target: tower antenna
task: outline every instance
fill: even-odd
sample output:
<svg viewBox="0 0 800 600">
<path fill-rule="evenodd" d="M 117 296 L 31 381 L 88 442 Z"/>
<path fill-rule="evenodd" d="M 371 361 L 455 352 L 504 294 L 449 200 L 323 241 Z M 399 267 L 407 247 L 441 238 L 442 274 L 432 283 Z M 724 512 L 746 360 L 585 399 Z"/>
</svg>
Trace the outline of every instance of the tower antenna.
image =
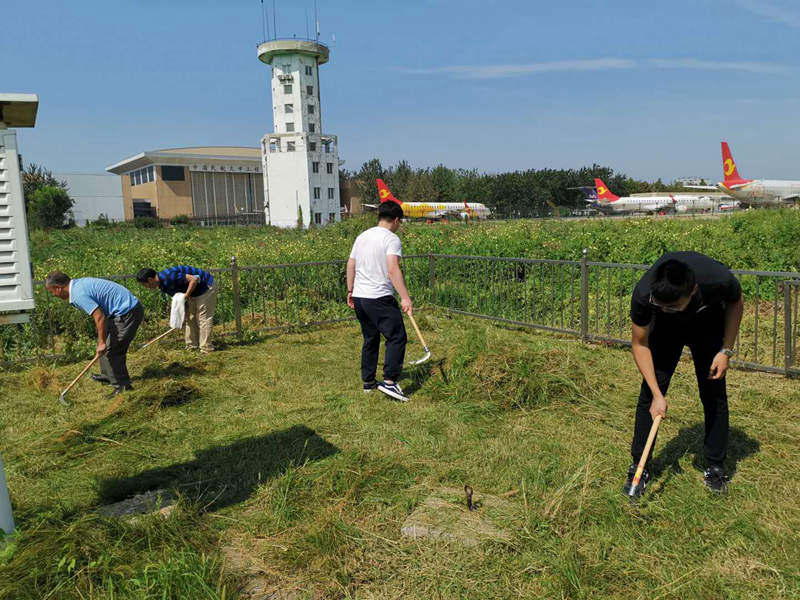
<svg viewBox="0 0 800 600">
<path fill-rule="evenodd" d="M 274 39 L 277 39 L 277 29 L 276 12 L 276 8 L 275 1 L 277 0 L 273 0 L 273 27 Z"/>
<path fill-rule="evenodd" d="M 317 5 L 317 1 L 315 0 L 314 4 L 315 14 L 316 36 L 316 41 L 319 42 L 320 32 L 319 20 L 318 16 Z"/>
<path fill-rule="evenodd" d="M 266 17 L 264 4 L 264 0 L 261 0 L 262 23 L 262 36 L 263 34 L 262 40 L 265 41 L 267 40 L 266 27 Z"/>
</svg>

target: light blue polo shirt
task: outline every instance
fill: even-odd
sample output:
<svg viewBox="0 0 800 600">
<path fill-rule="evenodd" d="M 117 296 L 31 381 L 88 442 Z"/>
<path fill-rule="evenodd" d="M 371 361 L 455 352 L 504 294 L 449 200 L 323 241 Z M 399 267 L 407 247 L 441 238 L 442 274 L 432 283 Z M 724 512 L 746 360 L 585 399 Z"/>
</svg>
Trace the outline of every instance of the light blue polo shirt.
<svg viewBox="0 0 800 600">
<path fill-rule="evenodd" d="M 121 285 L 109 280 L 97 278 L 80 278 L 71 280 L 69 291 L 69 303 L 83 310 L 89 315 L 99 307 L 105 316 L 121 316 L 131 311 L 139 301 L 128 289 Z"/>
</svg>

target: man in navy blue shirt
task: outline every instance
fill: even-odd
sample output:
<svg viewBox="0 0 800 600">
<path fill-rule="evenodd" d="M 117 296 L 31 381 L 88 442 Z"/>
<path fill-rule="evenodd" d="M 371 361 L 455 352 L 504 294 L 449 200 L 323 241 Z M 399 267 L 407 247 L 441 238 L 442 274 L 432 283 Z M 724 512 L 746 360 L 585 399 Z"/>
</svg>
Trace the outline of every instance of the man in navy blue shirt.
<svg viewBox="0 0 800 600">
<path fill-rule="evenodd" d="M 143 307 L 135 296 L 126 288 L 117 283 L 105 279 L 91 278 L 71 279 L 61 271 L 53 271 L 46 278 L 45 287 L 52 294 L 83 310 L 94 319 L 98 338 L 96 353 L 100 358 L 101 374 L 92 376 L 93 380 L 113 385 L 112 397 L 124 390 L 132 389 L 126 362 L 127 350 L 136 333 L 144 315 Z"/>
<path fill-rule="evenodd" d="M 632 461 L 623 491 L 629 494 L 637 464 L 641 458 L 653 420 L 658 415 L 665 419 L 668 407 L 666 396 L 670 382 L 686 345 L 691 349 L 701 402 L 704 410 L 705 430 L 703 451 L 706 459 L 705 484 L 712 492 L 723 493 L 727 490 L 727 476 L 723 468 L 728 445 L 729 417 L 725 376 L 730 358 L 733 354 L 743 312 L 742 290 L 738 280 L 724 264 L 697 252 L 681 251 L 664 254 L 642 277 L 636 286 L 631 299 L 632 347 L 634 360 L 643 377 L 636 409 L 634 433 L 631 449 Z M 642 494 L 650 477 L 646 468 L 636 493 Z"/>
<path fill-rule="evenodd" d="M 211 340 L 213 325 L 213 318 L 217 302 L 213 275 L 207 271 L 194 267 L 182 265 L 168 268 L 158 272 L 150 268 L 141 268 L 137 274 L 137 280 L 148 289 L 159 289 L 163 293 L 171 297 L 178 293 L 183 293 L 186 297 L 185 341 L 187 349 L 199 349 L 203 353 L 208 353 L 214 350 Z"/>
</svg>

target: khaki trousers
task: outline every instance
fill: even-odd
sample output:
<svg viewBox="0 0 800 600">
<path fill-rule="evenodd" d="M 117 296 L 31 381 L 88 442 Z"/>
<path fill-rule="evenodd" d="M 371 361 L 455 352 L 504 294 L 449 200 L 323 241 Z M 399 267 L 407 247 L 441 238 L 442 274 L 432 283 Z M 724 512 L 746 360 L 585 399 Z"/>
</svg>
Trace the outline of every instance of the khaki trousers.
<svg viewBox="0 0 800 600">
<path fill-rule="evenodd" d="M 185 342 L 187 348 L 198 348 L 202 351 L 210 352 L 214 350 L 211 340 L 213 325 L 213 319 L 217 302 L 217 294 L 214 287 L 210 287 L 207 292 L 199 297 L 187 297 L 185 323 Z"/>
</svg>

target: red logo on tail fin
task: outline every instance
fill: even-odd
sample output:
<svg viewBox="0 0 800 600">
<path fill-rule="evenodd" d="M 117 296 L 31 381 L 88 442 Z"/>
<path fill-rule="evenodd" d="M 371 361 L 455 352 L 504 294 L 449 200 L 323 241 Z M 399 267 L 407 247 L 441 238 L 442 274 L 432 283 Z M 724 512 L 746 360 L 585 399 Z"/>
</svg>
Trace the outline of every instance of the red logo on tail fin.
<svg viewBox="0 0 800 600">
<path fill-rule="evenodd" d="M 595 178 L 595 185 L 598 199 L 613 202 L 619 199 L 619 197 L 613 194 L 603 182 L 600 178 Z"/>
<path fill-rule="evenodd" d="M 402 202 L 395 197 L 393 195 L 386 185 L 382 179 L 376 179 L 379 197 L 381 203 L 389 201 L 392 201 L 402 206 Z"/>
</svg>

